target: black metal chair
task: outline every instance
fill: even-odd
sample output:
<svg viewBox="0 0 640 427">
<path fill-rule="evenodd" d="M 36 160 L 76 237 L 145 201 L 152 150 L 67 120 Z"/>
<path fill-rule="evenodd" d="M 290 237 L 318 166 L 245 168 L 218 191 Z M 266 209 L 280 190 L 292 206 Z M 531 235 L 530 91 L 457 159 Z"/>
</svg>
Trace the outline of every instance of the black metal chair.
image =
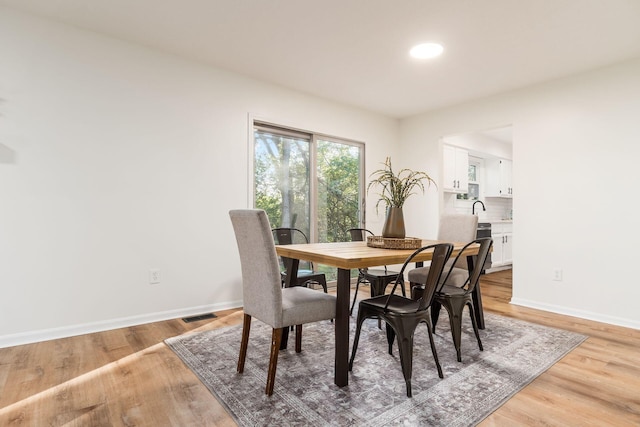
<svg viewBox="0 0 640 427">
<path fill-rule="evenodd" d="M 481 352 L 483 348 L 479 333 L 475 312 L 472 294 L 477 286 L 486 260 L 489 254 L 493 240 L 488 237 L 474 240 L 464 246 L 452 265 L 440 286 L 435 293 L 431 309 L 432 325 L 434 333 L 442 305 L 448 311 L 451 332 L 457 355 L 457 360 L 461 363 L 461 324 L 464 307 L 468 305 L 473 328 Z M 462 258 L 467 256 L 462 254 L 466 248 L 474 244 L 479 244 L 480 248 L 471 271 L 461 285 L 457 285 L 459 278 L 454 278 L 462 269 L 454 267 Z M 422 285 L 412 287 L 412 294 L 419 295 L 422 290 Z"/>
<path fill-rule="evenodd" d="M 430 269 L 424 284 L 425 290 L 418 301 L 394 294 L 398 285 L 405 286 L 401 280 L 396 280 L 391 293 L 363 300 L 359 304 L 356 331 L 349 366 L 349 372 L 353 367 L 353 363 L 357 349 L 362 325 L 365 319 L 378 317 L 386 321 L 387 340 L 389 345 L 388 350 L 391 355 L 394 340 L 397 334 L 401 365 L 406 385 L 407 396 L 412 398 L 411 383 L 413 356 L 413 339 L 416 328 L 421 323 L 426 323 L 429 336 L 431 348 L 439 377 L 443 378 L 442 370 L 439 363 L 431 329 L 429 310 L 437 286 L 447 261 L 452 253 L 453 245 L 448 243 L 430 245 L 416 250 L 404 263 L 398 278 L 417 254 L 425 250 L 434 249 L 433 257 Z"/>
<path fill-rule="evenodd" d="M 297 286 L 304 286 L 308 287 L 309 284 L 318 284 L 322 286 L 324 293 L 328 293 L 327 283 L 325 274 L 314 270 L 313 262 L 300 261 L 297 277 L 294 283 Z M 272 228 L 275 245 L 285 245 L 303 243 L 309 243 L 307 236 L 302 230 L 295 228 Z M 287 273 L 285 269 L 281 274 L 282 283 L 285 284 Z M 281 259 L 286 267 L 286 258 Z"/>
<path fill-rule="evenodd" d="M 350 311 L 352 315 L 356 303 L 359 286 L 361 283 L 370 285 L 371 298 L 373 297 L 385 294 L 386 288 L 389 284 L 395 281 L 398 276 L 398 272 L 388 270 L 386 266 L 381 269 L 364 268 L 359 269 L 359 273 L 354 296 Z M 366 241 L 366 237 L 369 235 L 374 235 L 370 230 L 362 228 L 352 228 L 347 231 L 352 241 Z M 405 286 L 403 285 L 401 289 L 403 296 L 406 296 Z M 401 277 L 401 281 L 403 282 L 403 277 Z"/>
</svg>

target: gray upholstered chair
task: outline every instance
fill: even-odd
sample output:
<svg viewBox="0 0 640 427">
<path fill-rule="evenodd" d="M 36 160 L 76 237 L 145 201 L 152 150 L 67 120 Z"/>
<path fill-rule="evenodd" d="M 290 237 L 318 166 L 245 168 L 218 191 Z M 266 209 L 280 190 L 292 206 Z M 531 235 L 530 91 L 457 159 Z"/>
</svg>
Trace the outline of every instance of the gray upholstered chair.
<svg viewBox="0 0 640 427">
<path fill-rule="evenodd" d="M 231 210 L 229 214 L 232 222 L 240 255 L 243 287 L 243 309 L 244 313 L 242 339 L 237 369 L 238 373 L 243 373 L 252 316 L 272 327 L 272 335 L 270 357 L 266 389 L 266 395 L 272 395 L 274 386 L 277 362 L 283 329 L 296 324 L 296 353 L 301 351 L 302 324 L 336 318 L 336 297 L 303 287 L 282 288 L 280 270 L 272 233 L 268 218 L 264 210 Z"/>
<path fill-rule="evenodd" d="M 437 240 L 453 243 L 454 242 L 467 243 L 476 239 L 478 220 L 478 216 L 465 214 L 446 214 L 441 216 L 438 232 Z M 448 271 L 455 262 L 455 268 L 450 271 L 448 281 L 450 285 L 461 286 L 469 276 L 469 274 L 466 257 L 462 257 L 456 261 L 455 259 L 450 259 L 445 267 L 445 271 Z M 409 271 L 407 278 L 411 284 L 412 297 L 417 299 L 422 288 L 420 284 L 425 283 L 428 274 L 429 266 L 419 268 Z M 445 279 L 443 274 L 441 280 Z"/>
</svg>

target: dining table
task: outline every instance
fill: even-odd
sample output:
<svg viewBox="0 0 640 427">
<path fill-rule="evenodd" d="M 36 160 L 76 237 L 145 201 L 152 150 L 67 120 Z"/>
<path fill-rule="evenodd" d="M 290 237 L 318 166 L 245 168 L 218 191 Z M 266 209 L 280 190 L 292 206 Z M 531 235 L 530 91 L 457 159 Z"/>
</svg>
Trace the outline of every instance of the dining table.
<svg viewBox="0 0 640 427">
<path fill-rule="evenodd" d="M 286 288 L 296 284 L 292 278 L 297 278 L 299 261 L 304 260 L 337 268 L 335 335 L 335 358 L 334 381 L 337 386 L 341 387 L 348 386 L 349 332 L 350 314 L 349 310 L 351 279 L 351 270 L 355 269 L 385 265 L 403 264 L 416 249 L 390 249 L 368 246 L 366 242 L 358 241 L 348 242 L 316 243 L 304 244 L 276 245 L 276 253 L 282 258 L 287 271 L 285 284 Z M 484 319 L 479 285 L 473 295 L 476 317 L 479 329 L 484 329 Z M 454 247 L 451 258 L 458 255 L 466 243 L 460 242 L 447 242 L 435 240 L 422 240 L 421 247 L 439 243 L 452 243 Z M 470 271 L 473 267 L 473 256 L 478 254 L 479 245 L 471 245 L 462 253 L 467 256 L 467 260 Z M 433 249 L 423 251 L 414 258 L 418 267 L 432 259 Z M 284 328 L 281 348 L 287 347 L 288 328 Z"/>
</svg>

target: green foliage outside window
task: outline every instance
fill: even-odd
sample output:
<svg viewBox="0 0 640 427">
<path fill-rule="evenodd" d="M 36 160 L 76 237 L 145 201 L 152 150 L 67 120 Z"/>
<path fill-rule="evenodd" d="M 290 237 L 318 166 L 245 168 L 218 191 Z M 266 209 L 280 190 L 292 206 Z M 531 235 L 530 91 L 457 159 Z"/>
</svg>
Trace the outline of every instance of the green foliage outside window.
<svg viewBox="0 0 640 427">
<path fill-rule="evenodd" d="M 311 205 L 310 194 L 310 140 L 295 138 L 256 130 L 255 134 L 254 163 L 254 206 L 265 210 L 273 227 L 293 227 L 301 229 L 309 236 L 311 227 L 309 223 Z M 355 146 L 320 140 L 317 145 L 317 162 L 316 177 L 317 195 L 318 241 L 323 242 L 346 241 L 347 237 L 345 233 L 347 229 L 359 226 L 360 190 L 360 149 Z"/>
<path fill-rule="evenodd" d="M 320 141 L 318 145 L 318 196 L 319 240 L 325 242 L 334 242 L 348 240 L 345 232 L 350 228 L 359 227 L 360 176 L 359 172 L 360 166 L 359 151 L 357 147 L 325 141 Z"/>
</svg>

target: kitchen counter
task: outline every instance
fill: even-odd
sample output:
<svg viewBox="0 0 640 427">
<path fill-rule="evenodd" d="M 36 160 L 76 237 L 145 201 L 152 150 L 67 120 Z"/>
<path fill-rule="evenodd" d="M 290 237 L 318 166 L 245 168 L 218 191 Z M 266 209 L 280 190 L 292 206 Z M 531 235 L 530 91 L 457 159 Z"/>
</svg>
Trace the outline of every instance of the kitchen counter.
<svg viewBox="0 0 640 427">
<path fill-rule="evenodd" d="M 503 224 L 509 224 L 513 222 L 513 220 L 511 219 L 490 219 L 485 217 L 487 216 L 479 216 L 479 223 Z"/>
</svg>

